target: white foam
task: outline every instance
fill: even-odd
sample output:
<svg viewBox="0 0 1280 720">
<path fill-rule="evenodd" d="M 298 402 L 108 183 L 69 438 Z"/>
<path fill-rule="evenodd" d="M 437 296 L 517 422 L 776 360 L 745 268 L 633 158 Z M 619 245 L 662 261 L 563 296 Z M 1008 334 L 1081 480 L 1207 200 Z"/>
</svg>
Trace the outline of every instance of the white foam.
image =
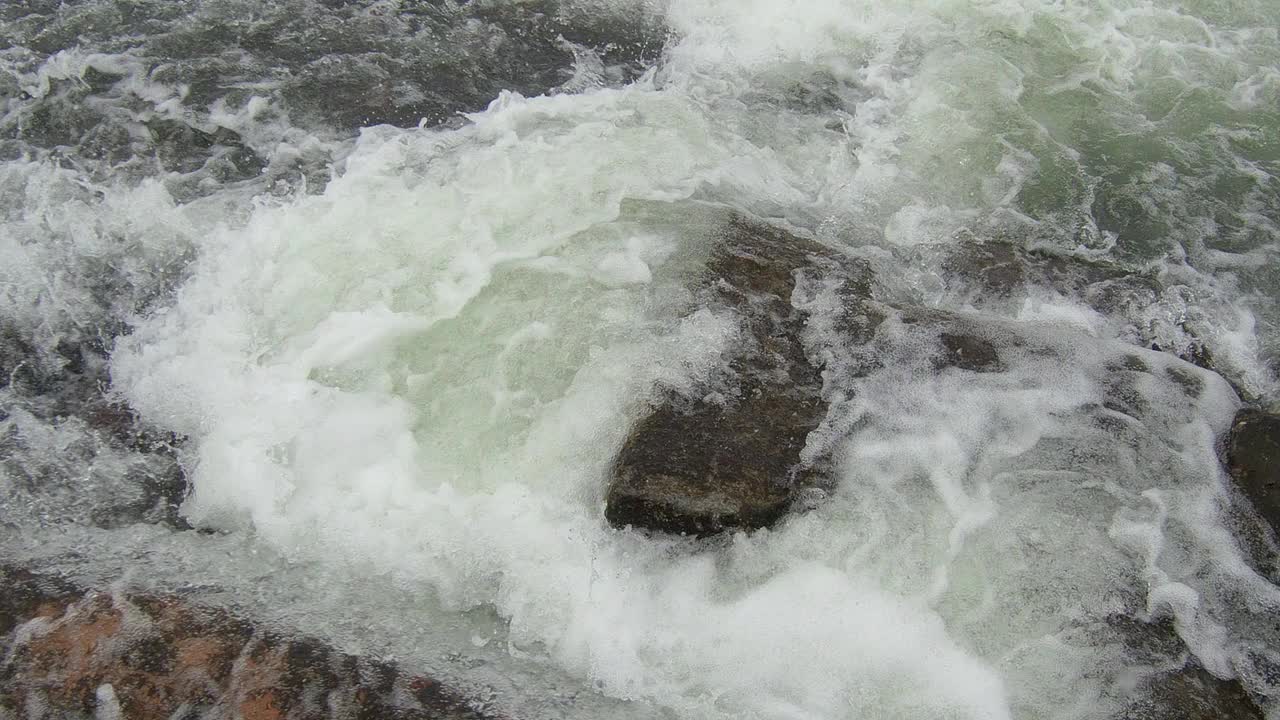
<svg viewBox="0 0 1280 720">
<path fill-rule="evenodd" d="M 115 378 L 137 408 L 198 439 L 193 493 L 183 510 L 194 522 L 230 529 L 248 528 L 287 553 L 385 569 L 432 587 L 450 608 L 491 605 L 508 620 L 511 651 L 546 658 L 618 696 L 644 698 L 696 715 L 828 716 L 851 707 L 947 708 L 966 717 L 1005 717 L 998 678 L 952 643 L 928 608 L 904 605 L 828 568 L 796 569 L 726 605 L 702 558 L 670 565 L 648 540 L 607 530 L 599 517 L 600 480 L 638 405 L 657 379 L 677 388 L 714 366 L 737 331 L 734 319 L 700 311 L 677 324 L 646 316 L 644 305 L 684 281 L 669 238 L 597 231 L 619 217 L 621 197 L 667 200 L 687 195 L 731 158 L 679 97 L 641 88 L 529 100 L 507 94 L 460 132 L 366 131 L 341 176 L 319 197 L 259 207 L 245 227 L 213 234 L 176 307 L 130 337 L 116 354 Z M 797 666 L 840 617 L 850 640 L 826 645 L 816 675 Z M 814 602 L 814 613 L 760 627 L 798 593 Z M 752 677 L 737 667 L 743 654 L 773 658 Z"/>
</svg>

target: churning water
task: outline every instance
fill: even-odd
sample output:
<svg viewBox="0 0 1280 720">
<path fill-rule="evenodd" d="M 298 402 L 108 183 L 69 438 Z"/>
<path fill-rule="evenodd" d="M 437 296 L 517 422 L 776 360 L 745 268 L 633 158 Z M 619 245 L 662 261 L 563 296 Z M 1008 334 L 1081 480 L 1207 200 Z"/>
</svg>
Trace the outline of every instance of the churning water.
<svg viewBox="0 0 1280 720">
<path fill-rule="evenodd" d="M 1263 701 L 1280 693 L 1280 592 L 1239 538 L 1240 514 L 1214 447 L 1242 400 L 1277 400 L 1273 363 L 1280 349 L 1280 5 L 1270 0 L 723 0 L 421 3 L 409 0 L 6 0 L 0 11 L 0 512 L 5 557 L 244 606 L 360 651 L 393 655 L 453 681 L 493 708 L 525 717 L 828 718 L 1103 718 L 1121 715 L 1144 676 L 1194 660 L 1219 678 L 1238 678 Z M 732 313 L 690 307 L 689 277 L 711 240 L 706 209 L 723 207 L 760 217 L 871 262 L 881 300 L 988 316 L 1022 338 L 999 374 L 935 372 L 911 326 L 890 321 L 880 335 L 881 369 L 825 391 L 839 413 L 809 440 L 836 446 L 839 481 L 827 498 L 771 530 L 700 542 L 611 529 L 601 513 L 611 459 L 658 387 L 695 388 L 740 333 Z M 967 238 L 998 239 L 1068 260 L 1107 261 L 1160 285 L 1103 306 L 1049 285 L 993 295 L 949 276 L 948 254 Z M 1179 642 L 1138 653 L 1119 628 L 1121 618 L 1171 622 Z M 154 491 L 179 462 L 190 485 L 177 514 Z M 1149 369 L 1118 390 L 1115 365 L 1134 355 Z M 120 402 L 137 410 L 143 430 L 111 431 Z M 1173 354 L 1209 356 L 1221 376 L 1179 362 Z"/>
</svg>

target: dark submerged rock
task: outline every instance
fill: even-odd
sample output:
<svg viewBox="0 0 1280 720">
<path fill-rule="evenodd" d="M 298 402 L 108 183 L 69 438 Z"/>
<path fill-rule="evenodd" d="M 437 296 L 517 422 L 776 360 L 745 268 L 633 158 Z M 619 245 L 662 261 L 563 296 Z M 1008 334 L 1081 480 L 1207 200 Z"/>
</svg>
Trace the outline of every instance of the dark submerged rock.
<svg viewBox="0 0 1280 720">
<path fill-rule="evenodd" d="M 981 303 L 1021 294 L 1030 286 L 1053 289 L 1065 295 L 1078 298 L 1098 311 L 1109 312 L 1129 304 L 1154 302 L 1163 288 L 1152 274 L 1110 262 L 1074 256 L 1068 256 L 1022 247 L 1008 240 L 992 239 L 981 241 L 971 239 L 955 244 L 943 262 L 948 284 L 956 289 L 967 288 L 971 294 L 970 300 Z"/>
<path fill-rule="evenodd" d="M 44 614 L 43 608 L 67 602 L 77 594 L 77 589 L 70 583 L 57 576 L 34 573 L 24 568 L 0 565 L 0 628 L 0 636 L 8 635 L 17 625 L 30 619 Z"/>
<path fill-rule="evenodd" d="M 548 0 L 512 2 L 410 2 L 303 0 L 257 4 L 249 15 L 233 4 L 197 0 L 133 0 L 117 2 L 22 2 L 0 2 L 0 46 L 14 52 L 13 72 L 0 72 L 0 98 L 8 107 L 0 123 L 0 157 L 58 158 L 94 182 L 125 174 L 132 180 L 161 175 L 176 199 L 190 202 L 228 183 L 262 181 L 320 192 L 330 178 L 322 170 L 337 160 L 313 144 L 306 151 L 325 155 L 286 173 L 289 150 L 278 152 L 280 136 L 273 130 L 252 133 L 259 153 L 213 129 L 209 109 L 220 104 L 229 112 L 245 111 L 254 97 L 269 101 L 250 124 L 283 119 L 320 137 L 354 137 L 360 128 L 382 124 L 408 127 L 465 122 L 460 113 L 481 111 L 504 90 L 531 97 L 561 91 L 576 75 L 579 55 L 599 61 L 591 85 L 620 86 L 639 77 L 658 60 L 669 33 L 657 12 Z M 33 72 L 51 55 L 74 47 L 91 57 L 129 56 L 123 66 L 93 59 L 78 77 L 52 78 L 48 92 L 26 93 L 12 75 Z M 180 91 L 180 98 L 141 97 L 124 78 L 135 72 L 151 83 Z"/>
<path fill-rule="evenodd" d="M 816 243 L 752 221 L 736 217 L 728 222 L 702 276 L 707 303 L 732 310 L 740 316 L 746 340 L 711 384 L 719 390 L 692 399 L 669 392 L 653 410 L 636 424 L 616 458 L 604 515 L 612 525 L 702 536 L 730 529 L 755 529 L 773 524 L 787 511 L 797 490 L 809 484 L 815 469 L 800 461 L 808 434 L 819 426 L 828 408 L 822 397 L 822 370 L 808 358 L 800 337 L 808 316 L 791 302 L 801 272 L 817 273 L 836 282 L 842 296 L 867 298 L 870 271 L 865 266 Z"/>
<path fill-rule="evenodd" d="M 1265 716 L 1238 678 L 1218 678 L 1205 669 L 1188 651 L 1169 617 L 1145 621 L 1126 614 L 1108 617 L 1097 639 L 1122 643 L 1131 667 L 1154 670 L 1140 677 L 1131 688 L 1126 681 L 1120 688 L 1124 708 L 1117 717 L 1121 720 L 1261 720 Z"/>
<path fill-rule="evenodd" d="M 1182 668 L 1158 674 L 1145 681 L 1135 699 L 1122 716 L 1122 720 L 1263 720 L 1264 716 L 1238 679 L 1225 680 L 1216 677 L 1192 661 Z"/>
<path fill-rule="evenodd" d="M 997 350 L 991 342 L 977 336 L 949 332 L 943 332 L 940 338 L 944 353 L 934 362 L 937 368 L 953 367 L 974 372 L 1000 372 L 1004 367 Z"/>
<path fill-rule="evenodd" d="M 217 162 L 225 163 L 229 171 L 223 174 L 223 181 L 236 180 L 253 177 L 261 173 L 266 166 L 265 162 L 246 146 L 238 134 L 224 127 L 215 127 L 210 133 L 183 122 L 157 118 L 147 122 L 146 127 L 155 148 L 156 156 L 162 168 L 167 171 L 190 173 Z"/>
<path fill-rule="evenodd" d="M 1025 247 L 1010 239 L 998 238 L 979 239 L 967 238 L 949 248 L 942 263 L 947 289 L 980 306 L 1019 296 L 1032 287 L 1052 290 L 1075 299 L 1104 314 L 1113 314 L 1125 308 L 1145 307 L 1157 301 L 1168 288 L 1156 271 L 1149 267 L 1127 265 L 1112 261 L 1060 254 L 1044 249 Z M 1147 339 L 1151 350 L 1174 353 L 1181 359 L 1208 370 L 1218 372 L 1211 351 L 1185 321 L 1180 327 L 1192 337 L 1185 348 L 1168 348 Z"/>
<path fill-rule="evenodd" d="M 951 277 L 962 279 L 976 286 L 984 296 L 1006 297 L 1025 284 L 1027 277 L 1027 260 L 1024 252 L 1007 242 L 965 242 L 956 248 L 943 264 Z"/>
<path fill-rule="evenodd" d="M 1226 442 L 1226 458 L 1227 466 L 1236 485 L 1275 532 L 1280 532 L 1280 415 L 1266 413 L 1253 409 L 1244 409 L 1236 415 Z"/>
<path fill-rule="evenodd" d="M 0 504 L 14 502 L 25 508 L 27 517 L 36 515 L 35 508 L 48 517 L 89 523 L 104 529 L 138 523 L 160 523 L 183 531 L 191 528 L 178 511 L 188 492 L 188 482 L 178 456 L 184 439 L 144 423 L 133 410 L 111 396 L 106 344 L 104 337 L 64 338 L 42 350 L 38 338 L 17 328 L 0 328 L 0 389 L 9 390 L 5 402 L 0 404 L 0 420 L 20 412 L 50 427 L 65 430 L 72 439 L 56 454 L 32 442 L 15 426 L 0 435 L 0 466 L 14 481 L 0 489 Z M 110 502 L 92 507 L 65 499 L 78 497 L 86 472 L 104 454 L 121 471 Z M 106 328 L 100 334 L 110 337 Z"/>
<path fill-rule="evenodd" d="M 1051 252 L 1043 249 L 1027 248 L 1009 239 L 993 238 L 983 240 L 968 238 L 948 248 L 941 265 L 947 290 L 963 301 L 982 307 L 1019 297 L 1032 288 L 1047 289 L 1076 300 L 1105 315 L 1123 315 L 1152 306 L 1170 289 L 1152 268 Z M 1245 388 L 1240 379 L 1219 365 L 1200 333 L 1205 330 L 1185 321 L 1178 326 L 1187 336 L 1181 347 L 1166 347 L 1138 328 L 1137 339 L 1152 350 L 1171 353 L 1184 361 L 1223 376 L 1237 393 L 1247 401 L 1257 400 Z M 1187 384 L 1188 393 L 1196 393 L 1192 381 Z"/>
</svg>

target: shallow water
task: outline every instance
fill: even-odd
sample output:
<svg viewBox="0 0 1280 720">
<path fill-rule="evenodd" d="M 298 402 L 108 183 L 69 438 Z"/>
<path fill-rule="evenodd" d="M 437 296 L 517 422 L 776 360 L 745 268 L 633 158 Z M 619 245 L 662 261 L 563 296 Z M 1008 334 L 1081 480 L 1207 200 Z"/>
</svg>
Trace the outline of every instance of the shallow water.
<svg viewBox="0 0 1280 720">
<path fill-rule="evenodd" d="M 183 586 L 351 645 L 417 662 L 520 717 L 1099 718 L 1119 716 L 1143 675 L 1182 663 L 1184 647 L 1216 677 L 1241 679 L 1275 716 L 1278 591 L 1236 538 L 1233 496 L 1214 449 L 1241 398 L 1274 404 L 1280 224 L 1280 9 L 1267 2 L 692 0 L 677 3 L 111 2 L 9 4 L 1 10 L 0 345 L 0 511 L 6 556 L 162 587 Z M 879 300 L 984 317 L 1007 371 L 979 376 L 930 364 L 937 337 L 892 315 L 867 349 L 843 348 L 822 322 L 837 310 L 820 290 L 792 297 L 813 313 L 805 345 L 827 361 L 828 419 L 808 444 L 835 452 L 837 478 L 823 500 L 771 530 L 700 543 L 608 528 L 601 512 L 610 463 L 632 423 L 665 387 L 698 394 L 742 332 L 732 312 L 699 305 L 690 287 L 726 208 L 757 216 L 871 263 Z M 947 258 L 969 238 L 1005 241 L 1055 257 L 1105 261 L 1160 284 L 1104 305 L 1046 283 L 998 295 L 954 271 Z M 1116 628 L 1118 618 L 1172 619 L 1181 646 L 1140 654 Z M 101 392 L 136 408 L 148 433 L 128 443 L 103 427 Z M 191 485 L 178 512 L 166 512 L 153 489 L 178 461 Z M 859 351 L 883 359 L 870 375 L 841 373 Z M 1207 352 L 1222 377 L 1175 359 Z"/>
</svg>

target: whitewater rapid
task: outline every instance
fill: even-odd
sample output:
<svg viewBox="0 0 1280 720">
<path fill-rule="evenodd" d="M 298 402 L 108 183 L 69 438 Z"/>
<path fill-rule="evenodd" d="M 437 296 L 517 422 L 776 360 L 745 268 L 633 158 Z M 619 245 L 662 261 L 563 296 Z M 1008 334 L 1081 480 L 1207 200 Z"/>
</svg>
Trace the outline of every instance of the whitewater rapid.
<svg viewBox="0 0 1280 720">
<path fill-rule="evenodd" d="M 257 172 L 175 171 L 34 150 L 7 153 L 0 169 L 0 312 L 6 325 L 53 367 L 60 341 L 105 332 L 111 392 L 153 426 L 186 439 L 177 452 L 190 486 L 179 513 L 203 534 L 144 524 L 93 528 L 87 508 L 126 491 L 128 468 L 151 461 L 118 448 L 72 451 L 94 436 L 85 423 L 4 387 L 6 553 L 96 574 L 128 569 L 137 582 L 196 586 L 350 644 L 411 659 L 466 687 L 495 687 L 494 707 L 540 717 L 823 718 L 1101 718 L 1119 715 L 1136 680 L 1184 658 L 1176 652 L 1137 664 L 1107 623 L 1118 616 L 1168 620 L 1202 666 L 1268 697 L 1278 692 L 1280 590 L 1248 563 L 1226 512 L 1232 495 L 1214 446 L 1243 400 L 1275 401 L 1280 113 L 1280 11 L 1267 2 L 844 0 L 687 0 L 664 7 L 565 3 L 565 17 L 634 14 L 668 33 L 661 55 L 635 78 L 609 68 L 600 49 L 574 43 L 572 71 L 544 94 L 509 91 L 444 124 L 369 124 L 352 137 L 298 118 L 297 103 L 261 79 L 201 103 L 139 53 L 87 42 L 41 58 L 7 49 L 8 113 L 105 72 L 115 79 L 97 100 L 133 131 L 159 117 L 233 131 L 262 162 Z M 695 391 L 743 332 L 730 312 L 697 306 L 689 282 L 708 253 L 721 207 L 755 216 L 870 262 L 882 300 L 987 316 L 1030 339 L 995 376 L 935 372 L 915 328 L 890 321 L 879 340 L 884 367 L 850 386 L 825 388 L 838 412 L 809 442 L 836 446 L 838 482 L 828 497 L 772 529 L 702 542 L 610 529 L 601 511 L 611 459 L 659 386 Z M 1102 311 L 1047 286 L 1000 298 L 948 284 L 947 252 L 977 236 L 1160 276 L 1164 290 Z M 1227 379 L 1175 360 L 1201 342 Z M 1153 370 L 1117 391 L 1114 369 L 1133 355 Z M 60 489 L 41 495 L 40 463 L 51 464 Z"/>
</svg>

